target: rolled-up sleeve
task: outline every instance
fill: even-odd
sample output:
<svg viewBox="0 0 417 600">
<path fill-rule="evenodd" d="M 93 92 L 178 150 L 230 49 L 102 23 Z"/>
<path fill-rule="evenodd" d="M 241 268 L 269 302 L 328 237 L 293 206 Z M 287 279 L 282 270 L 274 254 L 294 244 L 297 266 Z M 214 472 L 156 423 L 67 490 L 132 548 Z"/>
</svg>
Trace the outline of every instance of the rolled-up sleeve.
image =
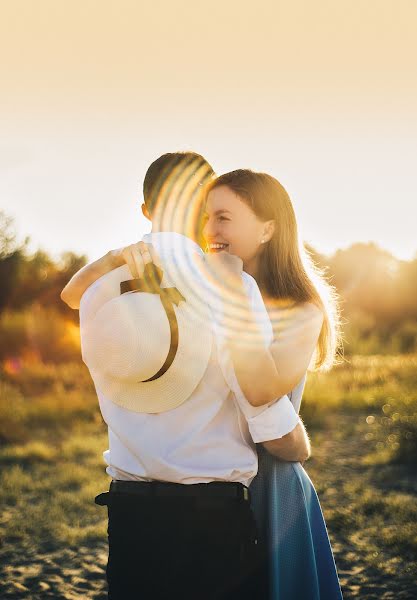
<svg viewBox="0 0 417 600">
<path fill-rule="evenodd" d="M 280 438 L 292 431 L 300 421 L 300 418 L 288 396 L 284 396 L 258 414 L 247 418 L 248 427 L 252 438 L 255 443 L 263 442 Z"/>
<path fill-rule="evenodd" d="M 227 370 L 227 380 L 233 392 L 234 399 L 238 408 L 245 418 L 247 422 L 250 435 L 255 443 L 263 442 L 280 438 L 292 431 L 301 420 L 294 406 L 288 396 L 286 395 L 267 404 L 257 407 L 252 406 L 243 393 L 237 380 L 228 351 L 225 349 L 223 357 L 229 367 Z"/>
</svg>

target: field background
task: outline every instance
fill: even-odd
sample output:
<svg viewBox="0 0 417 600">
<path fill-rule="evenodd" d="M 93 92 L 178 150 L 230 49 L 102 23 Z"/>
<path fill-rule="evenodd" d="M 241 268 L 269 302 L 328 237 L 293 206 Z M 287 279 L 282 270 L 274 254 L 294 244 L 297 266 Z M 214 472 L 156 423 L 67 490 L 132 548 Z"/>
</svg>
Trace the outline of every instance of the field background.
<svg viewBox="0 0 417 600">
<path fill-rule="evenodd" d="M 41 250 L 31 255 L 25 246 L 16 243 L 12 221 L 0 212 L 0 443 L 1 497 L 0 528 L 0 598 L 105 598 L 106 531 L 107 509 L 94 505 L 94 496 L 109 485 L 101 452 L 107 448 L 107 437 L 88 370 L 80 361 L 77 316 L 59 301 L 59 293 L 66 281 L 85 261 L 85 257 L 66 252 L 57 263 Z M 378 599 L 417 598 L 417 489 L 416 466 L 417 444 L 417 309 L 415 300 L 417 261 L 399 261 L 373 244 L 357 244 L 328 258 L 311 250 L 316 261 L 324 268 L 341 295 L 346 357 L 328 374 L 310 374 L 300 411 L 311 437 L 313 453 L 305 467 L 318 491 L 329 532 L 345 598 Z"/>
</svg>

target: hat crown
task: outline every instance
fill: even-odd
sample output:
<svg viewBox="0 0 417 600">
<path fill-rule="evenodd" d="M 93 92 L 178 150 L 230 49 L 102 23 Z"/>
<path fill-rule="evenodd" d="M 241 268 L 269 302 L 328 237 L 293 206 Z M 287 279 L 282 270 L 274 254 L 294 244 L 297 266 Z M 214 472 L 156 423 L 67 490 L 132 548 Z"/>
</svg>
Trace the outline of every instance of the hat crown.
<svg viewBox="0 0 417 600">
<path fill-rule="evenodd" d="M 92 371 L 99 370 L 111 377 L 134 382 L 143 381 L 155 374 L 161 366 L 168 352 L 170 344 L 170 330 L 168 321 L 158 294 L 130 292 L 109 301 L 98 310 L 85 336 L 84 361 Z"/>
</svg>

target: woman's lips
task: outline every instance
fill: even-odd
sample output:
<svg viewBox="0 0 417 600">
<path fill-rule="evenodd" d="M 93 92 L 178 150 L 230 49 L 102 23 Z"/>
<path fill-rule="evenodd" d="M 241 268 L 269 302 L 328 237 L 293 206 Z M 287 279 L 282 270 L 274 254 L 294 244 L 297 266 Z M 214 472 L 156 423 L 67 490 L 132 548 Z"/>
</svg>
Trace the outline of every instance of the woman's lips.
<svg viewBox="0 0 417 600">
<path fill-rule="evenodd" d="M 215 252 L 228 251 L 229 247 L 229 244 L 217 244 L 213 245 L 209 244 L 208 246 L 209 248 L 209 252 Z"/>
</svg>

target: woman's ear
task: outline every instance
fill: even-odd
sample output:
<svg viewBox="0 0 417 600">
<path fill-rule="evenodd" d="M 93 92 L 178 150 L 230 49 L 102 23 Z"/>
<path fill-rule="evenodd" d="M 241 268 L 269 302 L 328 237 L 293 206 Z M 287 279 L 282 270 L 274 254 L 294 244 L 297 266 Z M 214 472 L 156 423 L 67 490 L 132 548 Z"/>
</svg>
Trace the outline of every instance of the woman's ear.
<svg viewBox="0 0 417 600">
<path fill-rule="evenodd" d="M 275 220 L 271 220 L 264 223 L 264 228 L 263 235 L 262 239 L 266 242 L 270 240 L 273 236 L 275 229 Z"/>
<path fill-rule="evenodd" d="M 141 208 L 142 212 L 145 217 L 146 218 L 150 221 L 152 221 L 151 217 L 149 213 L 148 209 L 144 203 L 142 203 Z"/>
</svg>

